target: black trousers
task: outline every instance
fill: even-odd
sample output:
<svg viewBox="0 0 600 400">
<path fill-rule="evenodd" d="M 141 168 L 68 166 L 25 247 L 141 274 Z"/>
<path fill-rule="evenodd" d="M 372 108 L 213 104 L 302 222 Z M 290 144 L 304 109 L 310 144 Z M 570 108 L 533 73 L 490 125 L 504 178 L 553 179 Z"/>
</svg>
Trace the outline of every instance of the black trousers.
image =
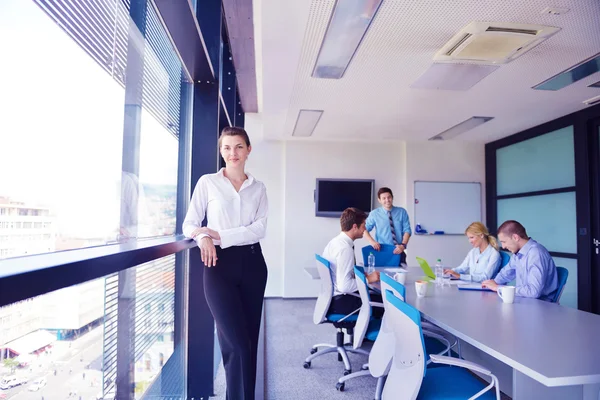
<svg viewBox="0 0 600 400">
<path fill-rule="evenodd" d="M 267 279 L 267 268 L 259 243 L 251 245 L 237 246 L 224 249 L 217 246 L 217 266 L 204 268 L 204 289 L 207 302 L 216 323 L 218 339 L 222 354 L 227 383 L 226 396 L 227 400 L 255 400 L 257 349 L 265 287 Z"/>
<path fill-rule="evenodd" d="M 402 252 L 400 255 L 400 265 L 405 264 L 406 264 L 406 261 L 407 257 L 405 252 Z"/>
<path fill-rule="evenodd" d="M 361 298 L 359 297 L 348 294 L 339 295 L 333 296 L 328 310 L 330 313 L 341 314 L 349 314 L 361 307 L 362 303 Z M 384 311 L 384 309 L 380 307 L 372 307 L 372 315 L 377 318 L 382 318 Z M 382 298 L 380 294 L 370 291 L 370 298 L 372 302 L 377 302 L 382 303 Z M 356 292 L 357 296 L 358 292 Z"/>
</svg>

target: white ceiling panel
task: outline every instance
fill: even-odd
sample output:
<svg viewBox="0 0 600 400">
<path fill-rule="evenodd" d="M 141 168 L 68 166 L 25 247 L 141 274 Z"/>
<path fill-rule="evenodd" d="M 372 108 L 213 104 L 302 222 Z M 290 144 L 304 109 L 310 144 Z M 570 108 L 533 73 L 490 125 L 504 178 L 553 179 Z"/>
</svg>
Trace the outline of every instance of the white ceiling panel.
<svg viewBox="0 0 600 400">
<path fill-rule="evenodd" d="M 493 120 L 453 139 L 483 142 L 495 140 L 584 108 L 583 100 L 600 94 L 600 88 L 586 87 L 600 79 L 599 72 L 558 91 L 538 91 L 531 87 L 591 56 L 600 52 L 600 0 L 561 0 L 559 5 L 571 10 L 561 16 L 542 14 L 542 10 L 553 5 L 545 0 L 458 0 L 452 1 L 410 0 L 384 0 L 375 18 L 342 79 L 336 80 L 312 78 L 311 74 L 334 6 L 335 0 L 261 0 L 262 72 L 264 133 L 266 138 L 290 140 L 300 109 L 325 110 L 312 136 L 303 140 L 425 140 L 473 116 L 492 116 Z M 560 27 L 560 32 L 514 61 L 503 65 L 467 90 L 458 91 L 410 88 L 432 66 L 435 53 L 462 28 L 473 21 L 493 21 L 536 24 Z"/>
</svg>

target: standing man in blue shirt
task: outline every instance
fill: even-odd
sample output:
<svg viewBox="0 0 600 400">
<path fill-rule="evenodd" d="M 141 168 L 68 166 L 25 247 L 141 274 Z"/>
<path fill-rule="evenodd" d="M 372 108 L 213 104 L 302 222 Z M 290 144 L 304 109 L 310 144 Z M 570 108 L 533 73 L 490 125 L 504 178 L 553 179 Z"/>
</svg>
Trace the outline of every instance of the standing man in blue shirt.
<svg viewBox="0 0 600 400">
<path fill-rule="evenodd" d="M 524 227 L 518 221 L 510 220 L 503 223 L 498 229 L 498 238 L 504 248 L 513 253 L 508 264 L 499 272 L 495 279 L 484 281 L 482 287 L 497 291 L 498 286 L 509 282 L 516 278 L 516 284 L 515 295 L 530 298 L 537 298 L 541 300 L 550 301 L 558 287 L 557 270 L 554 261 L 546 248 L 528 236 Z"/>
<path fill-rule="evenodd" d="M 403 208 L 393 206 L 393 194 L 391 188 L 383 187 L 378 190 L 378 201 L 382 206 L 370 212 L 366 222 L 366 229 L 364 233 L 364 238 L 372 245 L 375 250 L 379 251 L 382 244 L 395 245 L 394 254 L 400 254 L 400 264 L 406 264 L 406 256 L 405 251 L 412 232 L 407 211 Z M 376 228 L 375 240 L 369 232 Z"/>
</svg>

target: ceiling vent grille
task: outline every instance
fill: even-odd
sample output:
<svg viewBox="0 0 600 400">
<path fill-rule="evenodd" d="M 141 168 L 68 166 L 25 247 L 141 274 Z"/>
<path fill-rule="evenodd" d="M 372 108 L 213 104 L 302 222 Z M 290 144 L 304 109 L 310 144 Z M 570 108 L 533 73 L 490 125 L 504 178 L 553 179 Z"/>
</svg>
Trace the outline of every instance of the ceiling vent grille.
<svg viewBox="0 0 600 400">
<path fill-rule="evenodd" d="M 435 62 L 465 62 L 487 64 L 502 64 L 512 61 L 541 43 L 560 30 L 560 28 L 538 25 L 491 22 L 471 22 L 439 50 L 434 57 Z"/>
</svg>

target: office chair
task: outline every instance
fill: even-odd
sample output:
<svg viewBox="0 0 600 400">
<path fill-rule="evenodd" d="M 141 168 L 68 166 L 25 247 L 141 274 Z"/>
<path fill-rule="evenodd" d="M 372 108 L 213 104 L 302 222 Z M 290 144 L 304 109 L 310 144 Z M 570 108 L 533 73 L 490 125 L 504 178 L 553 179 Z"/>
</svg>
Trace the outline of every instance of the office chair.
<svg viewBox="0 0 600 400">
<path fill-rule="evenodd" d="M 320 276 L 321 284 L 321 289 L 317 299 L 313 315 L 313 321 L 316 325 L 323 323 L 332 323 L 337 330 L 336 339 L 336 345 L 328 344 L 317 344 L 312 347 L 310 351 L 311 355 L 305 359 L 303 366 L 306 369 L 310 368 L 312 360 L 322 355 L 334 352 L 338 352 L 338 360 L 344 362 L 344 375 L 349 375 L 352 371 L 347 352 L 369 355 L 367 351 L 360 349 L 353 349 L 351 344 L 344 344 L 344 329 L 351 338 L 353 335 L 353 330 L 357 320 L 359 309 L 347 315 L 329 313 L 329 308 L 333 294 L 333 284 L 331 276 L 331 267 L 330 262 L 319 255 L 315 255 L 317 267 Z M 323 350 L 319 351 L 320 346 Z"/>
<path fill-rule="evenodd" d="M 400 263 L 400 254 L 393 254 L 395 247 L 394 245 L 381 244 L 381 248 L 378 252 L 370 245 L 366 246 L 361 249 L 363 257 L 365 267 L 368 266 L 368 257 L 371 252 L 375 255 L 375 265 L 379 267 L 386 266 L 395 267 L 399 267 Z"/>
<path fill-rule="evenodd" d="M 552 302 L 559 304 L 560 304 L 560 299 L 564 290 L 568 277 L 569 272 L 566 268 L 562 267 L 556 267 L 557 271 L 557 276 L 558 286 L 553 299 L 552 298 Z"/>
<path fill-rule="evenodd" d="M 355 272 L 358 289 L 361 296 L 362 304 L 355 330 L 353 346 L 356 349 L 361 347 L 364 339 L 374 342 L 369 355 L 369 362 L 363 365 L 361 370 L 340 378 L 335 387 L 340 391 L 345 390 L 345 382 L 356 377 L 370 375 L 378 378 L 375 396 L 375 400 L 380 400 L 393 352 L 393 346 L 395 345 L 393 332 L 385 323 L 386 317 L 384 313 L 382 320 L 372 317 L 372 307 L 383 307 L 383 303 L 371 302 L 366 277 L 356 266 Z M 447 339 L 434 333 L 425 332 L 425 344 L 430 352 L 442 355 L 448 353 L 450 349 L 450 344 Z M 405 287 L 391 278 L 387 274 L 381 273 L 381 284 L 382 290 L 387 285 L 391 285 L 405 298 Z M 372 364 L 375 371 L 374 373 L 371 368 Z"/>
<path fill-rule="evenodd" d="M 447 398 L 492 399 L 500 400 L 499 380 L 490 371 L 479 365 L 472 362 L 450 357 L 435 355 L 429 356 L 433 364 L 439 364 L 439 368 L 433 368 L 425 362 L 427 356 L 421 324 L 420 312 L 400 299 L 389 290 L 383 295 L 386 312 L 386 317 L 394 333 L 395 343 L 390 370 L 383 389 L 383 400 L 413 399 L 426 400 L 433 399 L 438 400 Z M 491 383 L 487 386 L 465 369 L 485 374 L 491 378 Z M 495 388 L 495 395 L 490 389 Z"/>
<path fill-rule="evenodd" d="M 501 261 L 500 266 L 493 274 L 491 279 L 495 279 L 495 278 L 502 268 L 503 268 L 509 263 L 511 255 L 508 252 L 500 250 L 499 252 L 501 257 Z"/>
</svg>

